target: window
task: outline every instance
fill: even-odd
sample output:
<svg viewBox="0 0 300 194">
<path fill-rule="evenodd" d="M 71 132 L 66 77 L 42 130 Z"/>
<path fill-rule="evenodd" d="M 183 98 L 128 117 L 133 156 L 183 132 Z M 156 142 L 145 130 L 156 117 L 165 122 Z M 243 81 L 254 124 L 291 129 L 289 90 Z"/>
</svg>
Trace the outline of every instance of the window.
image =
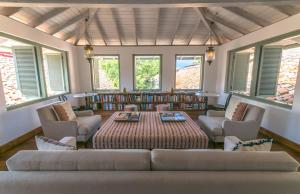
<svg viewBox="0 0 300 194">
<path fill-rule="evenodd" d="M 57 51 L 46 48 L 42 48 L 43 59 L 43 63 L 45 78 L 47 95 L 49 96 L 53 96 L 57 95 L 62 94 L 68 91 L 67 85 L 66 74 L 67 70 L 64 65 L 64 60 L 66 60 L 64 53 L 60 51 Z"/>
<path fill-rule="evenodd" d="M 156 90 L 161 89 L 161 56 L 159 55 L 134 55 L 134 89 L 137 90 Z"/>
<path fill-rule="evenodd" d="M 177 55 L 176 58 L 176 74 L 175 89 L 192 90 L 200 90 L 202 89 L 202 85 L 203 65 L 203 56 L 199 55 Z"/>
<path fill-rule="evenodd" d="M 251 48 L 235 52 L 232 53 L 232 74 L 231 87 L 231 91 L 239 93 L 250 96 L 250 94 L 252 77 L 255 48 L 253 47 Z"/>
<path fill-rule="evenodd" d="M 231 91 L 269 102 L 289 107 L 293 105 L 293 104 L 298 68 L 300 64 L 300 35 L 292 36 L 285 35 L 285 38 L 276 38 L 272 40 L 258 43 L 253 47 L 243 50 L 232 52 L 230 52 L 230 59 L 228 75 L 228 90 Z"/>
<path fill-rule="evenodd" d="M 257 96 L 269 100 L 285 104 L 291 105 L 293 104 L 295 88 L 298 70 L 298 67 L 300 63 L 300 36 L 286 39 L 276 42 L 264 45 L 262 48 L 262 51 L 260 63 L 260 69 L 259 82 L 257 90 Z"/>
<path fill-rule="evenodd" d="M 62 53 L 49 50 L 35 44 L 28 41 L 17 40 L 0 35 L 0 57 L 1 79 L 6 103 L 6 107 L 10 108 L 19 105 L 48 97 L 60 93 L 64 93 L 68 90 L 66 81 L 67 75 L 65 70 L 62 66 L 66 67 L 66 61 L 62 59 Z M 49 54 L 60 53 L 60 58 L 55 60 L 54 58 L 47 55 Z M 64 77 L 61 80 L 57 79 L 60 75 Z M 43 62 L 41 53 L 43 53 L 44 62 Z M 64 72 L 62 74 L 58 71 Z M 46 92 L 45 88 L 47 88 Z"/>
<path fill-rule="evenodd" d="M 120 78 L 119 56 L 97 56 L 93 58 L 93 89 L 96 90 L 119 90 L 120 88 L 120 81 L 119 76 Z"/>
</svg>

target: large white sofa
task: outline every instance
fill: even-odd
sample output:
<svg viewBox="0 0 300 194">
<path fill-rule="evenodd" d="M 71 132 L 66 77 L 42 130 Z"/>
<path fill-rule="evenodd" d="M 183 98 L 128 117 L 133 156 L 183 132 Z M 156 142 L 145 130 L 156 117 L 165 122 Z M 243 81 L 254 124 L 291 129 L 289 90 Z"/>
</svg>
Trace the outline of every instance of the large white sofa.
<svg viewBox="0 0 300 194">
<path fill-rule="evenodd" d="M 77 151 L 21 151 L 7 161 L 9 172 L 0 172 L 0 194 L 120 194 L 227 194 L 293 194 L 300 193 L 300 174 L 297 170 L 300 164 L 284 152 L 226 152 L 218 150 L 103 150 L 81 150 Z"/>
</svg>

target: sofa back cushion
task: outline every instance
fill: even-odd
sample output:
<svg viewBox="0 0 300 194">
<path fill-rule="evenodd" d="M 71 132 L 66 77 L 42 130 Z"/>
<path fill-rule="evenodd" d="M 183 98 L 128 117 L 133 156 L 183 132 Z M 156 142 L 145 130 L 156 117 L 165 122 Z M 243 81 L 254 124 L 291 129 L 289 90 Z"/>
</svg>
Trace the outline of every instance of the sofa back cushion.
<svg viewBox="0 0 300 194">
<path fill-rule="evenodd" d="M 161 171 L 297 171 L 299 164 L 297 161 L 284 152 L 228 152 L 220 151 L 198 150 L 172 150 L 156 149 L 151 151 L 151 166 L 152 170 Z"/>
<path fill-rule="evenodd" d="M 21 151 L 6 161 L 8 170 L 13 171 L 146 171 L 150 170 L 150 150 L 81 150 L 77 151 Z"/>
</svg>

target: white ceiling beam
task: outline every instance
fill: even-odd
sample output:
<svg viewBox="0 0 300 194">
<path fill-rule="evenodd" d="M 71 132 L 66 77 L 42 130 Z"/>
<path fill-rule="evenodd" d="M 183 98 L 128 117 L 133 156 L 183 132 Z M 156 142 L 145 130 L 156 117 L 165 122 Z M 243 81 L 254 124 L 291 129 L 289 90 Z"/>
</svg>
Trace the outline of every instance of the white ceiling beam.
<svg viewBox="0 0 300 194">
<path fill-rule="evenodd" d="M 11 7 L 74 7 L 97 8 L 103 8 L 138 7 L 166 7 L 209 7 L 222 6 L 220 7 L 229 6 L 236 6 L 259 5 L 294 5 L 299 4 L 299 0 L 163 0 L 165 1 L 159 0 L 126 0 L 124 3 L 124 0 L 84 0 L 86 1 L 78 0 L 25 0 L 19 0 L 15 1 L 7 0 L 0 0 L 0 6 Z"/>
<path fill-rule="evenodd" d="M 256 15 L 249 12 L 238 7 L 224 7 L 222 8 L 232 13 L 249 21 L 261 27 L 264 27 L 270 25 L 271 23 L 267 21 L 262 18 L 257 17 Z"/>
<path fill-rule="evenodd" d="M 156 18 L 156 23 L 154 31 L 155 32 L 154 41 L 154 45 L 157 45 L 157 40 L 159 35 L 160 23 L 161 8 L 158 8 L 157 11 L 156 16 L 155 20 Z"/>
<path fill-rule="evenodd" d="M 246 33 L 250 33 L 248 31 L 243 29 L 238 26 L 237 26 L 234 24 L 227 22 L 226 21 L 221 19 L 217 17 L 215 17 L 210 14 L 206 14 L 205 17 L 207 19 L 223 26 L 227 28 L 243 35 L 248 34 Z M 206 8 L 202 8 L 200 9 L 204 9 Z M 208 13 L 207 10 L 206 13 Z"/>
<path fill-rule="evenodd" d="M 52 18 L 62 13 L 68 9 L 69 8 L 56 8 L 52 10 L 45 14 L 40 17 L 36 18 L 36 19 L 31 21 L 28 25 L 32 27 L 35 28 L 46 22 Z"/>
<path fill-rule="evenodd" d="M 221 42 L 218 36 L 212 28 L 210 24 L 210 21 L 207 20 L 204 14 L 205 11 L 204 8 L 194 8 L 194 9 L 198 15 L 199 17 L 202 21 L 208 30 L 211 31 L 211 32 L 215 39 L 218 44 L 221 44 Z"/>
<path fill-rule="evenodd" d="M 75 45 L 77 45 L 82 36 L 85 34 L 85 35 L 89 33 L 85 33 L 88 31 L 88 28 L 91 23 L 94 19 L 97 12 L 97 9 L 89 9 L 89 13 L 87 17 L 86 19 L 85 17 L 85 20 L 80 22 L 78 26 L 78 29 L 76 29 L 76 34 Z M 91 42 L 92 41 L 88 40 L 86 41 Z M 88 43 L 90 44 L 92 43 Z"/>
<path fill-rule="evenodd" d="M 131 10 L 131 14 L 133 21 L 133 25 L 134 31 L 135 43 L 137 47 L 138 45 L 138 41 L 139 33 L 137 24 L 136 19 L 137 21 L 136 15 L 135 11 L 136 12 L 135 8 L 132 8 Z"/>
<path fill-rule="evenodd" d="M 49 34 L 53 35 L 61 31 L 69 26 L 70 26 L 84 19 L 88 16 L 89 12 L 88 11 L 84 11 L 86 12 L 82 13 L 79 15 L 55 27 L 49 31 Z"/>
<path fill-rule="evenodd" d="M 201 23 L 202 19 L 199 17 L 198 17 L 195 22 L 194 27 L 189 35 L 187 39 L 187 41 L 186 45 L 190 45 L 191 42 L 193 38 Z M 199 11 L 195 10 L 193 10 L 197 13 Z"/>
<path fill-rule="evenodd" d="M 108 44 L 108 39 L 107 35 L 104 30 L 103 26 L 98 16 L 95 17 L 95 22 L 99 33 L 106 47 Z M 99 12 L 102 10 L 100 9 L 97 11 Z"/>
<path fill-rule="evenodd" d="M 177 11 L 176 22 L 174 26 L 173 34 L 171 36 L 171 45 L 173 45 L 175 40 L 176 34 L 179 28 L 181 21 L 181 20 L 183 13 L 184 9 L 183 8 L 179 8 L 178 13 Z"/>
<path fill-rule="evenodd" d="M 9 17 L 13 15 L 22 10 L 22 7 L 1 7 L 0 10 L 0 15 L 6 16 Z"/>
<path fill-rule="evenodd" d="M 124 41 L 124 37 L 121 29 L 121 24 L 118 18 L 118 13 L 116 9 L 114 8 L 111 9 L 111 10 L 113 22 L 116 28 L 117 35 L 121 46 L 122 46 Z"/>
<path fill-rule="evenodd" d="M 286 5 L 287 6 L 271 6 L 272 8 L 279 12 L 288 16 L 291 16 L 296 14 L 299 13 L 299 10 L 294 8 L 294 7 Z"/>
</svg>

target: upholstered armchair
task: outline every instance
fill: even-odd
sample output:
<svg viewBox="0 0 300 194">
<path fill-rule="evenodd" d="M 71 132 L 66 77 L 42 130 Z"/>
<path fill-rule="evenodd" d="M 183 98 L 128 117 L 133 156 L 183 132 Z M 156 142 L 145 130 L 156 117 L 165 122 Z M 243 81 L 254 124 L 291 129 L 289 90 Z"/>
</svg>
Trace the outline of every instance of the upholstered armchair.
<svg viewBox="0 0 300 194">
<path fill-rule="evenodd" d="M 101 119 L 101 115 L 94 115 L 93 111 L 91 110 L 79 111 L 75 111 L 76 119 L 69 121 L 60 121 L 57 119 L 57 115 L 54 108 L 52 104 L 37 109 L 44 135 L 49 138 L 54 139 L 59 141 L 61 139 L 67 136 L 77 137 L 77 142 L 87 142 L 94 134 L 100 127 Z"/>
<path fill-rule="evenodd" d="M 207 111 L 207 115 L 203 116 L 199 116 L 198 120 L 200 126 L 206 133 L 213 142 L 224 142 L 224 136 L 235 136 L 243 141 L 256 139 L 258 132 L 260 128 L 265 109 L 254 105 L 249 104 L 245 115 L 243 121 L 234 121 L 228 117 L 230 111 L 234 111 L 235 107 L 239 103 L 239 99 L 233 96 L 230 101 L 228 107 L 225 111 L 219 111 L 211 110 Z"/>
</svg>

